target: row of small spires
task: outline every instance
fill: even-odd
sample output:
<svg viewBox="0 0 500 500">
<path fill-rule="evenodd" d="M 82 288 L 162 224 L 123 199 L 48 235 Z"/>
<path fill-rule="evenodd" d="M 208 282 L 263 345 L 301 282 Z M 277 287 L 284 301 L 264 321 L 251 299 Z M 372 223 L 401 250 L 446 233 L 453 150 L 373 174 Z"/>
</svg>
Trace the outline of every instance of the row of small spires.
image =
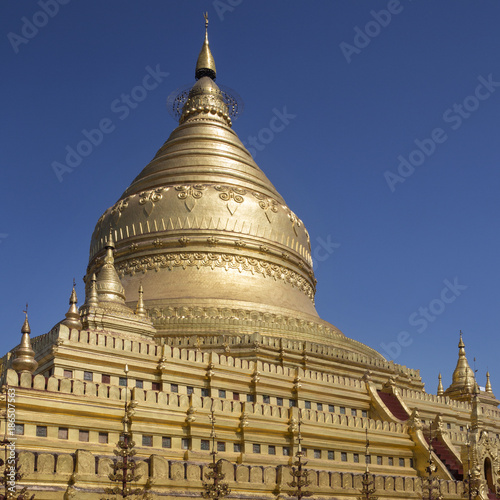
<svg viewBox="0 0 500 500">
<path fill-rule="evenodd" d="M 125 306 L 125 296 L 123 287 L 114 266 L 114 251 L 115 247 L 111 230 L 105 247 L 106 253 L 103 264 L 97 278 L 94 273 L 91 278 L 90 288 L 83 307 L 93 309 L 100 306 L 106 308 L 107 304 L 119 305 L 129 313 L 133 312 Z M 474 394 L 479 393 L 479 387 L 475 378 L 475 374 L 471 369 L 465 356 L 465 345 L 460 330 L 459 353 L 459 359 L 453 375 L 452 385 L 445 391 L 443 387 L 441 372 L 439 376 L 439 381 L 437 391 L 438 396 L 447 395 L 448 392 L 459 392 L 463 394 Z M 21 331 L 23 335 L 20 346 L 16 349 L 12 367 L 17 371 L 27 371 L 33 373 L 38 365 L 35 359 L 35 354 L 31 346 L 30 337 L 31 332 L 28 320 L 28 315 L 26 306 L 26 317 Z M 80 330 L 83 329 L 80 312 L 77 307 L 77 298 L 74 280 L 73 287 L 69 302 L 70 306 L 65 318 L 61 323 L 68 327 Z M 139 317 L 144 319 L 147 315 L 143 298 L 143 288 L 140 284 L 139 295 L 135 313 Z M 493 396 L 489 370 L 486 377 L 485 393 Z"/>
<path fill-rule="evenodd" d="M 84 303 L 84 308 L 93 309 L 101 306 L 105 308 L 108 303 L 121 304 L 126 311 L 124 290 L 115 268 L 113 253 L 115 247 L 111 232 L 110 233 L 106 247 L 106 255 L 98 277 L 94 274 L 92 275 L 89 292 Z M 21 329 L 22 337 L 21 342 L 15 351 L 15 357 L 12 363 L 13 369 L 19 372 L 25 371 L 33 373 L 38 366 L 31 344 L 30 336 L 31 330 L 28 318 L 28 306 L 26 306 L 24 323 Z M 69 301 L 69 308 L 61 324 L 74 329 L 83 330 L 80 311 L 77 306 L 76 284 L 73 279 L 73 286 Z M 144 291 L 140 284 L 138 301 L 136 306 L 135 315 L 144 319 L 147 315 L 143 297 Z"/>
<path fill-rule="evenodd" d="M 27 371 L 33 373 L 39 365 L 35 359 L 35 353 L 31 346 L 30 335 L 31 331 L 28 318 L 27 307 L 26 307 L 24 324 L 21 329 L 22 337 L 21 343 L 15 352 L 15 357 L 12 364 L 13 368 L 18 372 Z M 81 321 L 79 312 L 76 306 L 77 302 L 75 287 L 74 283 L 69 302 L 70 306 L 65 319 L 61 323 L 69 327 L 81 330 L 83 327 Z M 466 379 L 461 391 L 466 394 L 479 394 L 479 387 L 477 381 L 473 378 L 473 384 L 466 371 Z M 95 306 L 97 307 L 99 303 L 95 288 L 96 279 L 94 274 L 91 284 L 91 292 L 85 304 L 90 307 Z M 143 300 L 143 288 L 141 284 L 139 291 L 139 297 L 136 308 L 135 314 L 140 317 L 146 317 L 146 311 Z M 485 393 L 493 396 L 493 394 L 489 371 L 487 371 L 486 378 Z M 437 396 L 445 396 L 445 391 L 442 382 L 442 376 L 439 372 L 438 381 Z M 459 346 L 461 355 L 466 355 L 463 351 L 464 347 L 462 336 L 462 332 L 460 332 L 460 341 Z"/>
<path fill-rule="evenodd" d="M 474 384 L 468 377 L 464 386 L 463 387 L 463 392 L 469 394 L 475 393 L 479 393 L 479 387 L 477 382 L 474 378 Z M 489 394 L 493 394 L 489 370 L 486 373 L 486 383 L 484 392 Z M 442 396 L 446 394 L 442 383 L 442 376 L 440 372 L 437 380 L 439 380 L 438 384 L 437 393 L 438 396 Z"/>
</svg>

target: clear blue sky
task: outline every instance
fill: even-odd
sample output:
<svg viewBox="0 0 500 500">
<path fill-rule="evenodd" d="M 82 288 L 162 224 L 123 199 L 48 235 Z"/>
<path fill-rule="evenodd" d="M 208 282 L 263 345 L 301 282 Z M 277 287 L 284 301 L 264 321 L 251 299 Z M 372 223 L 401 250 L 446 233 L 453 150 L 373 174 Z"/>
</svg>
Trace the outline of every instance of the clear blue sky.
<svg viewBox="0 0 500 500">
<path fill-rule="evenodd" d="M 478 381 L 482 386 L 489 366 L 494 390 L 500 397 L 499 343 L 499 203 L 500 29 L 500 3 L 491 1 L 315 1 L 117 1 L 22 1 L 8 0 L 0 5 L 2 186 L 0 229 L 0 275 L 1 353 L 18 344 L 24 305 L 28 300 L 33 336 L 47 332 L 65 313 L 74 276 L 81 304 L 90 238 L 96 221 L 107 207 L 113 204 L 177 125 L 164 106 L 169 93 L 194 81 L 194 66 L 204 35 L 202 11 L 209 10 L 211 47 L 217 63 L 218 81 L 238 92 L 246 108 L 233 127 L 245 143 L 257 136 L 256 160 L 309 230 L 317 263 L 317 312 L 349 336 L 373 347 L 402 364 L 420 369 L 428 391 L 435 393 L 439 370 L 447 387 L 457 360 L 458 331 L 463 330 L 469 362 L 477 357 Z M 59 181 L 52 168 L 54 162 L 64 163 L 68 147 L 74 148 L 105 119 L 109 131 L 80 164 Z M 142 83 L 149 69 L 157 71 L 157 86 L 125 104 L 122 98 Z M 269 135 L 269 124 L 276 111 L 290 115 L 284 128 Z"/>
</svg>

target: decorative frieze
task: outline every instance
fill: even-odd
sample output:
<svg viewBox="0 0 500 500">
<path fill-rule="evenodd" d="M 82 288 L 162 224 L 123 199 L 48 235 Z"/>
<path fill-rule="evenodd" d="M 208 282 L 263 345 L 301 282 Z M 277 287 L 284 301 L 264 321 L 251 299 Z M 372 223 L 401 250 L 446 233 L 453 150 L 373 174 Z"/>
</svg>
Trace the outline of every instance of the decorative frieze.
<svg viewBox="0 0 500 500">
<path fill-rule="evenodd" d="M 210 252 L 185 252 L 181 253 L 174 252 L 123 261 L 114 266 L 121 277 L 126 274 L 131 275 L 140 272 L 144 273 L 151 270 L 167 269 L 171 271 L 175 268 L 185 269 L 191 267 L 200 268 L 207 267 L 213 270 L 219 268 L 227 271 L 234 270 L 241 273 L 245 272 L 282 281 L 303 292 L 314 303 L 315 290 L 308 280 L 296 272 L 283 266 L 263 260 L 244 256 Z M 212 237 L 208 244 L 217 245 L 219 240 Z"/>
</svg>

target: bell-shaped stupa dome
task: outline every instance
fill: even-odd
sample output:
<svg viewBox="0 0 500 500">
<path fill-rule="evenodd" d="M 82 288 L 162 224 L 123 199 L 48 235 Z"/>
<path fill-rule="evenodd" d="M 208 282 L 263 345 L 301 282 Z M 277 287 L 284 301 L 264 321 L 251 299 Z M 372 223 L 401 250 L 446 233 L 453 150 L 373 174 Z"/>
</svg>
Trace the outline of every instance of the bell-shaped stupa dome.
<svg viewBox="0 0 500 500">
<path fill-rule="evenodd" d="M 110 207 L 99 220 L 92 237 L 87 283 L 93 273 L 97 274 L 104 261 L 105 251 L 111 228 L 116 248 L 115 266 L 125 290 L 126 302 L 131 306 L 138 301 L 137 291 L 142 284 L 144 291 L 144 304 L 160 336 L 240 334 L 254 333 L 327 343 L 344 338 L 353 350 L 381 357 L 362 344 L 345 338 L 339 330 L 319 318 L 314 306 L 315 280 L 312 265 L 310 239 L 303 222 L 297 217 L 253 159 L 230 125 L 234 102 L 217 86 L 215 64 L 206 36 L 197 62 L 195 76 L 197 81 L 186 96 L 181 108 L 179 124 L 152 160 L 135 179 L 114 206 Z"/>
</svg>

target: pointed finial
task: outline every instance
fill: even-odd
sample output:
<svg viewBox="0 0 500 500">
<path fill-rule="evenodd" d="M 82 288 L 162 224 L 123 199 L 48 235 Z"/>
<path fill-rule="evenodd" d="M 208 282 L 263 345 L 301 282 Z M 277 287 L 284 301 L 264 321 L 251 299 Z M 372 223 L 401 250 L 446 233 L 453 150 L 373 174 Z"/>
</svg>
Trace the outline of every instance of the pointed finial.
<svg viewBox="0 0 500 500">
<path fill-rule="evenodd" d="M 31 331 L 28 319 L 28 303 L 26 303 L 26 307 L 24 311 L 23 309 L 23 313 L 25 313 L 25 319 L 23 325 L 21 329 L 21 333 L 25 333 L 29 334 L 32 332 Z"/>
<path fill-rule="evenodd" d="M 203 77 L 207 76 L 214 80 L 216 79 L 216 70 L 215 63 L 214 59 L 210 50 L 208 38 L 208 12 L 204 12 L 205 26 L 205 38 L 204 43 L 200 52 L 198 58 L 196 66 L 195 75 L 196 81 Z"/>
<path fill-rule="evenodd" d="M 80 319 L 80 315 L 76 304 L 78 300 L 77 297 L 75 288 L 76 286 L 75 280 L 73 277 L 73 286 L 71 295 L 69 301 L 70 306 L 68 311 L 66 314 L 66 319 L 61 322 L 70 328 L 79 329 L 77 330 L 82 330 L 83 327 Z"/>
<path fill-rule="evenodd" d="M 437 395 L 439 396 L 443 396 L 444 392 L 444 389 L 442 383 L 442 377 L 441 373 L 439 373 L 438 380 L 439 380 L 438 384 Z"/>
<path fill-rule="evenodd" d="M 486 374 L 486 379 L 485 392 L 489 394 L 493 394 L 492 388 L 490 380 L 490 374 L 488 370 Z"/>
<path fill-rule="evenodd" d="M 146 317 L 146 310 L 144 306 L 143 293 L 144 293 L 143 289 L 142 284 L 141 284 L 138 291 L 139 295 L 137 304 L 136 309 L 136 315 L 142 317 Z"/>
<path fill-rule="evenodd" d="M 113 235 L 113 230 L 110 226 L 109 236 L 108 234 L 108 240 L 106 243 L 105 248 L 108 248 L 115 249 L 115 247 Z"/>
<path fill-rule="evenodd" d="M 86 304 L 90 307 L 97 307 L 98 305 L 98 296 L 96 286 L 96 277 L 95 273 L 93 274 L 92 274 L 90 286 L 89 293 L 86 299 Z"/>
<path fill-rule="evenodd" d="M 31 346 L 30 335 L 31 331 L 28 319 L 28 304 L 26 304 L 26 308 L 23 312 L 25 313 L 25 319 L 22 328 L 21 327 L 22 337 L 21 342 L 14 352 L 15 356 L 12 363 L 12 368 L 18 372 L 28 372 L 33 373 L 39 365 L 35 359 L 35 353 Z"/>
<path fill-rule="evenodd" d="M 463 341 L 463 334 L 461 330 L 460 331 L 460 335 L 459 346 L 458 344 L 459 349 L 464 349 L 465 347 L 465 345 Z"/>
</svg>

